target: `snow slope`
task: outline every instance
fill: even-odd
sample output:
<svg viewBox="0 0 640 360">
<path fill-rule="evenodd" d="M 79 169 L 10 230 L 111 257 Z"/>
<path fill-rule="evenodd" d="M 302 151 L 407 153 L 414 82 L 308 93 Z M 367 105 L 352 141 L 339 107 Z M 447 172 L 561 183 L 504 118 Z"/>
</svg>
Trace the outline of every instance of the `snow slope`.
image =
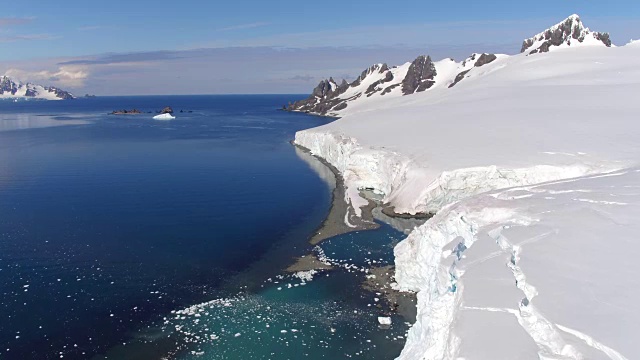
<svg viewBox="0 0 640 360">
<path fill-rule="evenodd" d="M 359 207 L 358 188 L 372 188 L 384 194 L 384 199 L 400 213 L 439 212 L 411 235 L 395 249 L 398 287 L 418 292 L 418 320 L 411 330 L 401 359 L 640 359 L 640 350 L 632 345 L 637 331 L 632 327 L 640 318 L 632 300 L 638 295 L 639 266 L 634 264 L 640 248 L 634 241 L 639 230 L 640 208 L 640 131 L 638 94 L 640 90 L 640 47 L 633 43 L 623 47 L 587 46 L 559 48 L 552 52 L 499 57 L 453 87 L 439 86 L 422 93 L 386 98 L 346 110 L 344 117 L 330 124 L 297 133 L 295 142 L 327 160 L 343 173 L 348 203 Z"/>
</svg>

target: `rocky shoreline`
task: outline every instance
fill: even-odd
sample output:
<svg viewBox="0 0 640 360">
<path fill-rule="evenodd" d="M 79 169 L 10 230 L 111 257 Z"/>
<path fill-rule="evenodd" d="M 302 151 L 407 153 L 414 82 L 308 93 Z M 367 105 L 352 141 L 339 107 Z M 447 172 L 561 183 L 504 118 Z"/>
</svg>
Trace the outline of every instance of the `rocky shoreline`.
<svg viewBox="0 0 640 360">
<path fill-rule="evenodd" d="M 312 156 L 329 169 L 335 180 L 335 184 L 332 194 L 332 203 L 328 215 L 316 231 L 310 236 L 309 243 L 316 246 L 323 241 L 338 235 L 356 231 L 374 230 L 381 226 L 374 220 L 382 221 L 401 231 L 422 223 L 432 216 L 432 214 L 398 214 L 393 211 L 393 207 L 386 206 L 377 201 L 365 191 L 361 193 L 368 201 L 368 205 L 361 207 L 362 217 L 357 217 L 352 207 L 344 201 L 345 195 L 344 181 L 340 172 L 325 160 L 310 153 L 308 149 L 291 142 L 296 149 Z M 400 292 L 394 288 L 394 266 L 390 265 L 382 267 L 373 267 L 367 271 L 366 279 L 362 284 L 363 289 L 373 293 L 379 297 L 374 305 L 381 310 L 381 316 L 388 316 L 393 313 L 398 313 L 410 322 L 416 321 L 416 297 L 414 293 Z M 286 272 L 293 273 L 315 271 L 330 271 L 336 269 L 332 264 L 320 258 L 317 253 L 313 252 L 295 259 L 295 262 L 286 268 Z M 353 227 L 347 226 L 344 220 L 347 216 Z"/>
</svg>

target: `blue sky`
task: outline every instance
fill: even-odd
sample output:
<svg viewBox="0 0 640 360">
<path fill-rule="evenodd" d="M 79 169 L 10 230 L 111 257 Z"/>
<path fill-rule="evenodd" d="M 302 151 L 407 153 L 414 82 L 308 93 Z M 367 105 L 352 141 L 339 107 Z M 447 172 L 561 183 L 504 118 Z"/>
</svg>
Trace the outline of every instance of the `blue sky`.
<svg viewBox="0 0 640 360">
<path fill-rule="evenodd" d="M 580 14 L 584 23 L 595 31 L 609 31 L 615 43 L 623 44 L 632 38 L 640 38 L 640 1 L 622 0 L 605 2 L 565 0 L 525 2 L 512 0 L 402 1 L 393 2 L 326 0 L 318 2 L 282 0 L 276 1 L 149 1 L 145 0 L 77 1 L 24 0 L 5 3 L 0 18 L 0 72 L 26 80 L 42 82 L 69 88 L 73 91 L 107 94 L 270 93 L 307 92 L 323 77 L 353 77 L 370 64 L 380 62 L 395 64 L 411 60 L 421 54 L 429 54 L 436 59 L 446 57 L 461 58 L 473 52 L 493 52 L 516 53 L 523 38 L 530 36 L 574 13 Z"/>
</svg>

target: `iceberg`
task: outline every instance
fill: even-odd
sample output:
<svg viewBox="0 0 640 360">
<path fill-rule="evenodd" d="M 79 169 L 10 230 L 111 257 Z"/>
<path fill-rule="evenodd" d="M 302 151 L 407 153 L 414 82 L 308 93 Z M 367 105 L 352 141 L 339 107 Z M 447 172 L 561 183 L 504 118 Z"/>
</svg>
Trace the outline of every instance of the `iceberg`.
<svg viewBox="0 0 640 360">
<path fill-rule="evenodd" d="M 163 114 L 157 115 L 152 118 L 155 120 L 172 120 L 176 118 L 169 113 L 165 113 Z"/>
</svg>

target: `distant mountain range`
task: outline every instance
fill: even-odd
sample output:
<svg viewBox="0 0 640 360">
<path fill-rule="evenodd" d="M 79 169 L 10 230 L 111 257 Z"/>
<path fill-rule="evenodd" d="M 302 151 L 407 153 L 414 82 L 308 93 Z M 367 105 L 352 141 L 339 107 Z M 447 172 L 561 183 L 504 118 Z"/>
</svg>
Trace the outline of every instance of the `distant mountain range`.
<svg viewBox="0 0 640 360">
<path fill-rule="evenodd" d="M 288 104 L 286 110 L 329 116 L 340 116 L 359 108 L 366 108 L 367 103 L 393 97 L 405 96 L 423 92 L 437 88 L 453 88 L 466 78 L 484 75 L 483 66 L 508 55 L 500 55 L 484 53 L 475 53 L 459 63 L 450 58 L 434 62 L 429 55 L 421 55 L 411 62 L 398 66 L 391 67 L 383 63 L 374 65 L 363 71 L 353 82 L 349 83 L 343 79 L 339 84 L 332 78 L 322 80 L 307 99 Z M 520 52 L 528 55 L 547 52 L 560 48 L 582 46 L 612 46 L 608 33 L 593 32 L 584 26 L 578 15 L 571 15 L 570 17 L 531 38 L 524 40 Z"/>
<path fill-rule="evenodd" d="M 58 88 L 50 86 L 45 86 L 29 83 L 17 82 L 6 76 L 2 76 L 0 79 L 0 99 L 30 99 L 53 100 L 64 100 L 75 99 L 74 95 L 68 92 Z"/>
</svg>

